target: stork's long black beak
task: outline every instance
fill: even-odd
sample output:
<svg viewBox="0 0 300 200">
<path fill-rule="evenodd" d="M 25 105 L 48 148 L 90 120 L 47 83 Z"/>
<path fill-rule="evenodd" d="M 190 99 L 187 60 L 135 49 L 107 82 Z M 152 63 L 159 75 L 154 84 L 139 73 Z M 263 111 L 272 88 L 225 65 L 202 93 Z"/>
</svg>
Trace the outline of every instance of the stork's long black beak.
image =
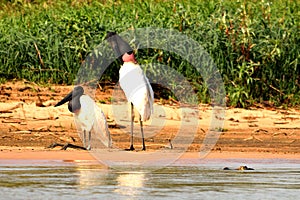
<svg viewBox="0 0 300 200">
<path fill-rule="evenodd" d="M 62 105 L 67 102 L 71 101 L 74 97 L 79 96 L 77 95 L 81 96 L 83 93 L 84 92 L 82 87 L 80 86 L 76 86 L 78 87 L 74 88 L 74 90 L 68 94 L 59 102 L 53 107 L 56 107 Z"/>
<path fill-rule="evenodd" d="M 72 100 L 73 91 L 71 92 L 66 96 L 59 102 L 53 107 L 56 107 L 62 105 L 65 103 L 70 101 L 71 100 Z"/>
<path fill-rule="evenodd" d="M 113 32 L 108 32 L 106 36 L 106 39 L 110 45 L 113 49 L 115 54 L 120 61 L 123 62 L 122 57 L 122 55 L 126 53 L 130 54 L 134 51 L 133 50 L 128 43 L 121 38 L 117 33 Z"/>
</svg>

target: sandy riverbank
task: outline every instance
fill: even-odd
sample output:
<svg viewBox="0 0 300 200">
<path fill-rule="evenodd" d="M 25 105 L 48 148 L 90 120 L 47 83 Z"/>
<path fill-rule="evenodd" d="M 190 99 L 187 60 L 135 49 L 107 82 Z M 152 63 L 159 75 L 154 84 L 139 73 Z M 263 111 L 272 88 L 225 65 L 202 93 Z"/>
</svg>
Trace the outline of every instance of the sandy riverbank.
<svg viewBox="0 0 300 200">
<path fill-rule="evenodd" d="M 72 90 L 72 86 L 57 86 L 41 87 L 30 83 L 18 82 L 1 85 L 0 100 L 0 159 L 55 159 L 78 160 L 94 160 L 93 156 L 84 151 L 71 149 L 64 151 L 58 148 L 52 149 L 44 149 L 54 142 L 64 143 L 68 142 L 80 145 L 82 144 L 75 127 L 72 114 L 68 112 L 66 104 L 56 109 L 52 106 Z M 250 109 L 226 108 L 226 113 L 223 120 L 224 125 L 215 144 L 206 158 L 277 158 L 300 159 L 300 112 L 296 109 L 280 109 L 272 107 L 264 107 L 259 106 Z M 197 159 L 198 153 L 213 121 L 212 114 L 212 108 L 208 105 L 200 105 L 196 113 L 183 113 L 181 109 L 175 102 L 167 101 L 157 101 L 155 105 L 157 109 L 151 121 L 145 124 L 147 151 L 155 151 L 168 146 L 169 139 L 173 140 L 181 129 L 190 138 L 186 152 L 182 158 L 193 158 Z M 129 120 L 126 112 L 116 115 L 113 110 L 117 107 L 109 101 L 115 88 L 103 85 L 102 90 L 96 90 L 95 98 L 107 117 L 109 127 L 115 147 L 120 149 L 129 148 Z M 196 115 L 197 129 L 183 127 L 182 122 L 189 120 Z M 136 149 L 140 149 L 141 144 L 137 120 L 135 124 L 137 134 L 135 139 Z M 174 150 L 181 144 L 174 142 Z M 155 123 L 159 123 L 159 130 Z"/>
</svg>

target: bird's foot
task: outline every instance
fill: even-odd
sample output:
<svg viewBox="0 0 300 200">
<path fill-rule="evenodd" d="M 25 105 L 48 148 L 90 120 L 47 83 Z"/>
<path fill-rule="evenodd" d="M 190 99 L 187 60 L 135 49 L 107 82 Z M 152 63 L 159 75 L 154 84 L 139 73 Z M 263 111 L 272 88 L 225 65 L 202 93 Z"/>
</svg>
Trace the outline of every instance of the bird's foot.
<svg viewBox="0 0 300 200">
<path fill-rule="evenodd" d="M 86 148 L 86 150 L 90 151 L 91 149 L 91 145 L 88 145 Z"/>
<path fill-rule="evenodd" d="M 129 149 L 124 149 L 127 151 L 134 151 L 135 149 L 132 144 Z"/>
</svg>

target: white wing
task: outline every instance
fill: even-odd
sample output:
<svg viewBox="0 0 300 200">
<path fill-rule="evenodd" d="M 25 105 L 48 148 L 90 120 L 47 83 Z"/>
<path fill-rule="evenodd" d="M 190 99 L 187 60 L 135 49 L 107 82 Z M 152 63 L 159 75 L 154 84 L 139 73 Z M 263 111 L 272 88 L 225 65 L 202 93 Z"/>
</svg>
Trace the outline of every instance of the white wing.
<svg viewBox="0 0 300 200">
<path fill-rule="evenodd" d="M 153 91 L 148 79 L 147 78 L 138 64 L 135 64 L 131 62 L 125 62 L 121 68 L 120 71 L 120 80 L 119 78 L 120 85 L 124 92 L 128 101 L 133 103 L 133 104 L 138 111 L 141 116 L 141 121 L 145 121 L 149 119 L 153 111 L 153 107 L 154 97 Z"/>
<path fill-rule="evenodd" d="M 108 126 L 105 115 L 104 114 L 102 110 L 95 104 L 95 119 L 93 127 L 93 132 L 96 138 L 94 139 L 99 139 L 102 143 L 103 144 L 107 147 L 111 147 L 111 136 L 109 131 Z"/>
<path fill-rule="evenodd" d="M 75 121 L 77 128 L 81 130 L 82 131 L 86 130 L 87 135 L 89 131 L 92 131 L 92 142 L 94 143 L 93 147 L 98 147 L 94 145 L 99 145 L 95 140 L 99 141 L 107 147 L 110 146 L 111 142 L 110 134 L 105 116 L 101 109 L 100 109 L 91 97 L 87 95 L 82 95 L 80 98 L 81 109 L 80 109 L 79 113 L 75 114 Z M 79 136 L 83 139 L 82 135 Z"/>
</svg>

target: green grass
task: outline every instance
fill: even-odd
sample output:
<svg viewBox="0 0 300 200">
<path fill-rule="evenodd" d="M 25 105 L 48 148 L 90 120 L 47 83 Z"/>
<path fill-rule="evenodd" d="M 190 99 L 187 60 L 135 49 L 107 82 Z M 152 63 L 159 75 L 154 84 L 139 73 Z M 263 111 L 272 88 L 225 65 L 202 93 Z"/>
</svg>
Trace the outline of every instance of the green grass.
<svg viewBox="0 0 300 200">
<path fill-rule="evenodd" d="M 199 1 L 195 0 L 185 1 L 132 0 L 118 1 L 107 0 L 91 1 L 87 0 L 77 1 L 24 0 L 12 1 L 0 0 L 0 81 L 15 79 L 25 79 L 39 83 L 73 84 L 81 64 L 88 54 L 99 44 L 104 40 L 106 32 L 110 30 L 121 32 L 136 28 L 153 27 L 172 29 L 176 30 L 199 42 L 211 56 L 221 73 L 225 86 L 229 106 L 245 107 L 268 100 L 278 106 L 294 106 L 300 104 L 300 68 L 299 64 L 300 54 L 299 46 L 300 42 L 300 1 L 281 0 L 275 1 L 260 0 L 246 1 L 217 0 L 207 1 Z M 172 67 L 187 78 L 193 86 L 202 102 L 210 102 L 206 85 L 201 76 L 192 66 L 178 55 L 158 49 L 140 50 L 137 55 L 142 64 L 155 62 Z M 118 77 L 118 64 L 114 63 L 106 71 L 102 80 L 116 81 Z M 179 87 L 174 82 L 172 87 Z M 156 73 L 155 70 L 148 73 Z"/>
</svg>

